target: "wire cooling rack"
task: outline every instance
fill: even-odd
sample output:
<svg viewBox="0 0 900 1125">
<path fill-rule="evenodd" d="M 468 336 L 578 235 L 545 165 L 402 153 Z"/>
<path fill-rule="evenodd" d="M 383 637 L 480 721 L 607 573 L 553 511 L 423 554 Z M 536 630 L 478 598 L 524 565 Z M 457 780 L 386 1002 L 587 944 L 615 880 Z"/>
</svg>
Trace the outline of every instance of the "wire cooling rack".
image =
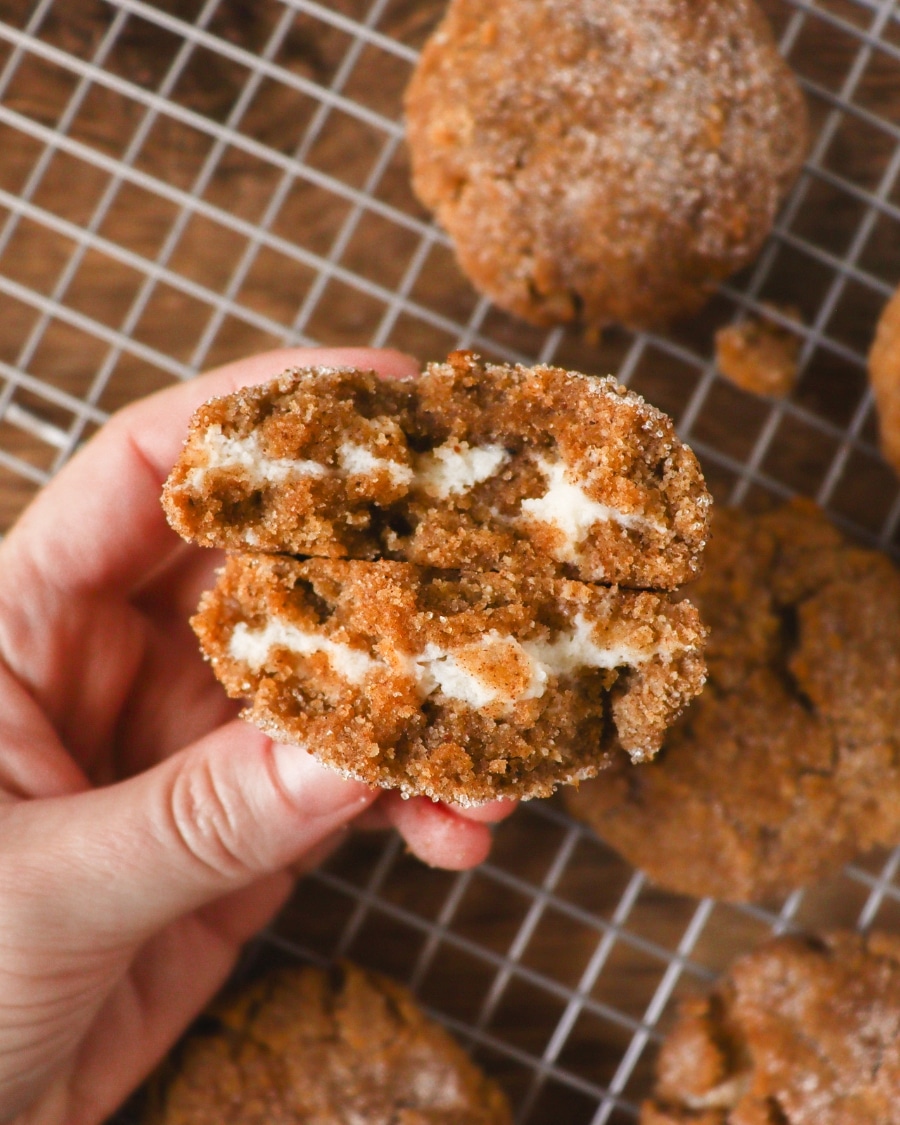
<svg viewBox="0 0 900 1125">
<path fill-rule="evenodd" d="M 900 11 L 892 0 L 771 0 L 765 7 L 808 96 L 814 136 L 806 167 L 757 263 L 727 283 L 702 314 L 668 334 L 608 332 L 599 340 L 531 329 L 479 299 L 456 269 L 447 240 L 411 195 L 400 98 L 422 43 L 442 12 L 438 0 L 62 0 L 0 0 L 0 532 L 111 411 L 136 397 L 223 361 L 285 343 L 394 345 L 429 359 L 466 344 L 495 359 L 552 361 L 591 373 L 613 373 L 671 414 L 700 457 L 716 500 L 751 505 L 797 492 L 813 496 L 848 530 L 890 551 L 900 544 L 900 487 L 879 455 L 864 362 L 878 314 L 900 276 Z M 356 838 L 302 885 L 281 919 L 254 949 L 256 959 L 353 957 L 409 983 L 429 1011 L 451 1028 L 509 1091 L 521 1124 L 633 1122 L 650 1080 L 655 1050 L 678 997 L 702 989 L 735 955 L 793 926 L 900 926 L 899 854 L 873 856 L 823 883 L 764 906 L 734 906 L 667 895 L 654 888 L 549 801 L 527 805 L 497 831 L 491 861 L 464 875 L 426 871 L 391 837 Z M 747 395 L 718 377 L 712 357 L 715 328 L 771 306 L 800 313 L 801 375 L 793 394 L 779 402 Z"/>
</svg>

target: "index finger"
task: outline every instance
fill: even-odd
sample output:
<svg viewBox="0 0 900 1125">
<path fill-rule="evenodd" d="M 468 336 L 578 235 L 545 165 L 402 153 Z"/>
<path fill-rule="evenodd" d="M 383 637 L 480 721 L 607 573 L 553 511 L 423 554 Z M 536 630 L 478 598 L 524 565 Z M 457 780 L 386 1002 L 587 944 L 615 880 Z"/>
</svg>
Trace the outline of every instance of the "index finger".
<svg viewBox="0 0 900 1125">
<path fill-rule="evenodd" d="M 36 498 L 4 541 L 0 553 L 7 576 L 17 570 L 32 583 L 36 575 L 64 594 L 88 594 L 107 589 L 131 590 L 162 564 L 180 542 L 167 524 L 159 501 L 162 486 L 181 449 L 192 413 L 207 400 L 274 377 L 289 367 L 328 366 L 373 369 L 385 376 L 410 376 L 419 370 L 415 360 L 398 352 L 366 348 L 323 349 L 295 348 L 276 350 L 223 366 L 209 373 L 136 402 L 115 415 Z"/>
</svg>

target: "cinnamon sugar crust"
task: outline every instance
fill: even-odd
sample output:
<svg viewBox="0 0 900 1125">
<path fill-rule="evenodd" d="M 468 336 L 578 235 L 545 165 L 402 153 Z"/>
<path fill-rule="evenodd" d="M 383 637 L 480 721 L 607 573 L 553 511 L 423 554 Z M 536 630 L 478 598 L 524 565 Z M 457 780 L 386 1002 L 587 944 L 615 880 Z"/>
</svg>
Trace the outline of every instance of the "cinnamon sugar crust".
<svg viewBox="0 0 900 1125">
<path fill-rule="evenodd" d="M 685 1002 L 658 1058 L 655 1094 L 642 1108 L 639 1125 L 896 1125 L 900 1117 L 900 938 L 885 934 L 836 933 L 822 937 L 780 937 L 737 961 L 708 997 Z"/>
<path fill-rule="evenodd" d="M 900 474 L 900 287 L 882 310 L 868 359 L 869 376 L 877 407 L 881 449 L 886 459 L 898 474 Z"/>
<path fill-rule="evenodd" d="M 450 234 L 460 265 L 476 287 L 502 307 L 540 325 L 572 321 L 601 326 L 613 322 L 639 327 L 660 324 L 699 309 L 719 281 L 754 259 L 803 160 L 807 145 L 807 112 L 799 85 L 778 52 L 767 20 L 753 0 L 454 0 L 426 47 L 406 92 L 405 109 L 415 191 Z"/>
<path fill-rule="evenodd" d="M 654 754 L 670 721 L 702 687 L 704 630 L 693 607 L 656 593 L 595 586 L 567 580 L 479 572 L 426 570 L 405 562 L 309 559 L 302 561 L 282 556 L 236 554 L 229 557 L 215 589 L 206 594 L 192 623 L 216 674 L 231 696 L 250 699 L 246 716 L 274 737 L 308 747 L 322 761 L 366 782 L 466 805 L 502 797 L 529 798 L 549 795 L 558 784 L 596 775 L 612 746 L 623 746 L 637 761 Z"/>
<path fill-rule="evenodd" d="M 706 654 L 710 677 L 702 694 L 671 729 L 656 760 L 633 768 L 621 753 L 602 777 L 566 794 L 568 809 L 663 887 L 689 894 L 737 901 L 779 895 L 839 869 L 842 864 L 876 846 L 893 846 L 900 838 L 900 670 L 900 573 L 885 555 L 852 545 L 811 502 L 797 501 L 760 517 L 732 510 L 717 510 L 703 575 L 690 593 L 710 631 Z"/>
<path fill-rule="evenodd" d="M 511 1113 L 502 1091 L 479 1070 L 443 1029 L 425 1017 L 407 991 L 385 977 L 346 964 L 328 973 L 309 967 L 279 970 L 219 1000 L 203 1017 L 150 1084 L 140 1125 L 216 1125 L 239 1121 L 244 1125 L 385 1125 L 511 1125 Z"/>
<path fill-rule="evenodd" d="M 655 754 L 667 725 L 702 687 L 704 630 L 692 606 L 673 603 L 670 590 L 698 573 L 711 501 L 694 455 L 676 436 L 669 418 L 611 379 L 596 379 L 556 368 L 495 365 L 460 351 L 411 380 L 383 380 L 370 370 L 298 369 L 202 406 L 192 421 L 183 452 L 165 485 L 163 501 L 170 523 L 187 539 L 231 553 L 216 588 L 205 596 L 192 623 L 215 673 L 231 696 L 250 700 L 245 715 L 272 736 L 297 744 L 350 777 L 463 805 L 548 795 L 559 784 L 595 776 L 615 745 L 637 761 Z"/>
<path fill-rule="evenodd" d="M 253 387 L 204 405 L 193 418 L 183 453 L 165 485 L 164 503 L 170 522 L 185 538 L 207 546 L 331 557 L 402 559 L 426 566 L 494 570 L 554 571 L 567 578 L 671 590 L 697 575 L 708 526 L 709 497 L 695 455 L 677 438 L 669 418 L 609 378 L 593 378 L 542 365 L 532 369 L 486 363 L 469 353 L 453 353 L 446 364 L 433 364 L 416 380 L 383 380 L 371 372 L 319 369 L 292 370 L 263 387 Z"/>
</svg>

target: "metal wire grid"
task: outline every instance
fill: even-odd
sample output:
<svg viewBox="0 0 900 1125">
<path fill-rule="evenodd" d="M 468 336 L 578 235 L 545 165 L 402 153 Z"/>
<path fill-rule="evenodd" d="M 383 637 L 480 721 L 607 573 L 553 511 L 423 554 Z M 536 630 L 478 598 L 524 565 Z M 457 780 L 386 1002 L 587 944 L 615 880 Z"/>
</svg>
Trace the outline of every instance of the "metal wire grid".
<svg viewBox="0 0 900 1125">
<path fill-rule="evenodd" d="M 391 343 L 431 357 L 460 344 L 509 360 L 560 362 L 592 371 L 610 370 L 669 410 L 700 456 L 718 500 L 753 504 L 760 494 L 811 493 L 843 524 L 889 550 L 898 544 L 900 489 L 877 455 L 864 358 L 876 315 L 900 275 L 900 11 L 887 0 L 771 0 L 782 49 L 799 72 L 813 111 L 816 137 L 803 174 L 757 264 L 729 283 L 696 324 L 669 334 L 615 332 L 595 342 L 521 326 L 476 297 L 454 271 L 447 241 L 408 194 L 399 94 L 440 4 L 396 0 L 343 0 L 328 7 L 308 0 L 172 0 L 155 6 L 138 0 L 0 1 L 0 377 L 0 492 L 4 527 L 114 407 L 148 389 L 249 351 L 284 343 Z M 303 883 L 296 901 L 262 948 L 319 960 L 347 953 L 407 980 L 431 1009 L 505 1080 L 522 1122 L 633 1122 L 660 1031 L 677 996 L 707 982 L 731 956 L 771 933 L 802 925 L 897 925 L 900 851 L 766 908 L 690 902 L 655 890 L 546 801 L 525 808 L 498 831 L 494 857 L 477 871 L 455 876 L 423 871 L 403 854 L 397 841 L 356 843 Z M 722 383 L 712 362 L 711 327 L 765 309 L 802 335 L 802 379 L 795 394 L 781 402 L 752 399 Z M 804 306 L 801 328 L 767 304 L 788 298 Z M 213 262 L 204 260 L 204 237 L 229 249 Z M 825 43 L 833 71 L 816 68 L 817 47 Z M 816 219 L 834 210 L 836 234 Z M 140 227 L 146 213 L 159 215 L 149 234 Z M 271 279 L 289 278 L 287 297 Z M 302 45 L 317 44 L 307 67 Z M 216 95 L 223 74 L 228 97 Z"/>
</svg>

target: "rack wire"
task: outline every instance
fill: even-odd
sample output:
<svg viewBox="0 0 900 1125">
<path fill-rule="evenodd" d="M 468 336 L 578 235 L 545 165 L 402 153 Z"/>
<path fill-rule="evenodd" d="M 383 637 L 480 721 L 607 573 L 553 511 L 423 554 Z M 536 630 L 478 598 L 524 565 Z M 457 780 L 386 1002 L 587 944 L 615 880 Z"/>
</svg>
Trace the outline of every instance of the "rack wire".
<svg viewBox="0 0 900 1125">
<path fill-rule="evenodd" d="M 878 314 L 900 277 L 900 12 L 894 0 L 769 0 L 765 7 L 810 102 L 814 140 L 803 172 L 757 262 L 724 285 L 704 313 L 668 333 L 607 332 L 598 340 L 525 326 L 478 297 L 457 270 L 447 239 L 411 195 L 400 98 L 419 51 L 443 9 L 435 0 L 41 0 L 0 2 L 0 532 L 114 409 L 145 393 L 241 355 L 284 344 L 388 344 L 433 359 L 462 344 L 498 360 L 552 361 L 587 372 L 614 374 L 669 412 L 700 457 L 716 500 L 752 506 L 798 492 L 815 497 L 852 534 L 895 554 L 900 543 L 900 485 L 879 455 L 864 362 Z M 393 837 L 357 838 L 301 884 L 287 911 L 254 949 L 254 957 L 323 960 L 348 955 L 407 982 L 437 1019 L 449 1026 L 511 1093 L 520 1125 L 632 1123 L 649 1084 L 655 1048 L 679 997 L 705 987 L 733 956 L 788 928 L 825 926 L 894 927 L 900 922 L 899 853 L 869 857 L 821 884 L 759 907 L 688 900 L 656 889 L 550 801 L 527 805 L 497 830 L 492 858 L 474 872 L 426 872 Z M 718 376 L 712 353 L 715 328 L 773 307 L 797 306 L 801 375 L 793 394 L 779 402 L 747 395 Z"/>
</svg>

